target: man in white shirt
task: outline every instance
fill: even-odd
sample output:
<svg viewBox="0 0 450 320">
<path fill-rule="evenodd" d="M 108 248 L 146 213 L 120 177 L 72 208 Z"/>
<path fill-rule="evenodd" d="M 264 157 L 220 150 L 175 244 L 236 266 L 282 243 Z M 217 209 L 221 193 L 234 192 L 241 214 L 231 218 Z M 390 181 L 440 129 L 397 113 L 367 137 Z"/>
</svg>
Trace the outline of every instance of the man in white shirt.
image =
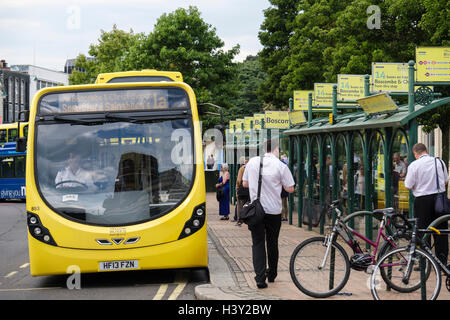
<svg viewBox="0 0 450 320">
<path fill-rule="evenodd" d="M 62 169 L 58 172 L 56 176 L 55 181 L 56 188 L 66 188 L 83 187 L 90 190 L 96 188 L 94 184 L 90 173 L 86 171 L 80 167 L 80 162 L 81 160 L 80 155 L 73 153 L 69 153 L 68 166 Z"/>
<path fill-rule="evenodd" d="M 281 188 L 290 193 L 294 192 L 294 187 L 295 183 L 292 175 L 288 167 L 278 159 L 279 153 L 278 141 L 269 139 L 266 143 L 266 154 L 264 155 L 261 187 L 260 202 L 265 212 L 264 220 L 260 223 L 249 227 L 252 235 L 252 250 L 253 264 L 256 275 L 255 278 L 258 288 L 267 288 L 266 276 L 270 282 L 274 282 L 277 275 L 278 255 L 278 239 L 281 226 L 281 213 L 282 209 Z M 259 172 L 261 157 L 253 157 L 246 165 L 243 177 L 243 186 L 249 188 L 250 200 L 254 201 L 257 197 Z M 266 261 L 268 261 L 268 269 L 266 272 Z M 266 246 L 265 242 L 267 242 L 267 260 L 266 257 Z"/>
<path fill-rule="evenodd" d="M 415 198 L 414 205 L 414 210 L 415 216 L 418 220 L 418 228 L 423 229 L 427 228 L 429 224 L 440 216 L 434 210 L 436 195 L 445 191 L 445 185 L 448 184 L 449 177 L 447 169 L 444 163 L 439 159 L 429 156 L 425 144 L 418 143 L 413 146 L 412 150 L 416 160 L 411 163 L 408 168 L 405 180 L 405 187 L 413 192 Z M 435 236 L 435 248 L 437 257 L 445 264 L 447 264 L 448 248 L 448 235 L 442 235 L 440 236 Z M 447 222 L 437 226 L 438 229 L 447 229 Z M 439 188 L 437 188 L 436 177 L 436 170 L 438 174 Z"/>
</svg>

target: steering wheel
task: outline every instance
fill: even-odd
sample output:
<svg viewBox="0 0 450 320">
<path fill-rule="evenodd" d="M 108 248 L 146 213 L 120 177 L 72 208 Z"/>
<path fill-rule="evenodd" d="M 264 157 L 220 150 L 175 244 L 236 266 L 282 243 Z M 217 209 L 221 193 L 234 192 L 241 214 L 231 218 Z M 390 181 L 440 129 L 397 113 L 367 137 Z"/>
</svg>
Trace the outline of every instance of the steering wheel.
<svg viewBox="0 0 450 320">
<path fill-rule="evenodd" d="M 65 181 L 61 181 L 55 184 L 55 188 L 59 185 L 66 183 L 75 183 L 81 186 L 83 191 L 88 190 L 88 188 L 87 184 L 83 183 L 79 181 L 73 180 L 63 180 Z M 76 188 L 80 188 L 78 187 L 62 187 L 62 189 L 67 189 Z M 59 189 L 61 189 L 60 187 Z"/>
</svg>

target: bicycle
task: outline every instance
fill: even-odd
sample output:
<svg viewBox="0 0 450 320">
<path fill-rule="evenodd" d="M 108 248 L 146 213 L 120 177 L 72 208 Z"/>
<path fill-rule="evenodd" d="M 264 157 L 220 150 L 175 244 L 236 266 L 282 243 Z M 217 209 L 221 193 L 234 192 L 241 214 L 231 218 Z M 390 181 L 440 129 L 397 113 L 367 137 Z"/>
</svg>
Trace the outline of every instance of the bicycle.
<svg viewBox="0 0 450 320">
<path fill-rule="evenodd" d="M 445 234 L 450 234 L 450 229 L 438 229 L 434 227 L 450 219 L 450 215 L 446 215 L 437 219 L 426 229 L 417 229 L 417 219 L 406 219 L 402 216 L 401 223 L 412 230 L 411 235 L 411 239 L 408 245 L 404 247 L 395 249 L 382 256 L 375 265 L 370 281 L 370 288 L 372 295 L 375 300 L 391 299 L 408 299 L 435 300 L 439 296 L 441 287 L 442 278 L 440 270 L 446 275 L 446 288 L 450 293 L 450 268 L 446 265 L 432 252 L 432 248 L 426 238 L 434 233 L 438 235 Z M 412 283 L 419 283 L 419 287 L 408 291 L 408 295 L 402 294 L 406 292 L 389 291 L 377 280 L 379 271 L 388 273 L 392 282 L 397 283 L 403 286 L 408 286 Z M 398 225 L 398 222 L 393 222 Z"/>
<path fill-rule="evenodd" d="M 311 297 L 324 298 L 331 296 L 339 292 L 345 285 L 350 277 L 350 268 L 360 271 L 365 271 L 376 262 L 377 258 L 385 255 L 388 251 L 398 247 L 396 241 L 407 236 L 401 228 L 395 233 L 389 228 L 389 237 L 383 232 L 389 220 L 395 213 L 393 208 L 380 209 L 372 212 L 372 216 L 380 220 L 377 237 L 375 242 L 363 236 L 343 222 L 342 212 L 338 207 L 341 200 L 335 200 L 329 206 L 328 215 L 334 210 L 336 214 L 336 218 L 330 232 L 325 236 L 311 238 L 304 241 L 297 246 L 291 255 L 289 268 L 291 277 L 294 283 L 300 291 Z M 354 237 L 358 237 L 374 248 L 373 252 L 365 254 Z M 336 240 L 339 235 L 354 253 L 350 259 L 344 249 Z M 345 222 L 354 217 L 359 213 L 355 213 L 346 217 Z M 387 275 L 382 275 L 386 282 L 390 281 Z M 380 249 L 380 238 L 385 240 Z"/>
</svg>

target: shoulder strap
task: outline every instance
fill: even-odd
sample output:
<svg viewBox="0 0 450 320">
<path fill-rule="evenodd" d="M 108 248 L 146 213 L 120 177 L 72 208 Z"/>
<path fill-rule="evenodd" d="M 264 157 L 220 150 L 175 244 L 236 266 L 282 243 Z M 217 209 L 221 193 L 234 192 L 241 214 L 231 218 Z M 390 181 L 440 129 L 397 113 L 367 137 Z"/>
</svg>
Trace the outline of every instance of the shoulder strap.
<svg viewBox="0 0 450 320">
<path fill-rule="evenodd" d="M 437 164 L 436 163 L 437 159 L 435 156 L 435 167 L 436 181 L 437 191 L 439 194 L 439 181 L 437 168 Z"/>
<path fill-rule="evenodd" d="M 260 167 L 259 171 L 258 186 L 257 199 L 261 198 L 260 197 L 261 189 L 262 180 L 262 176 L 263 164 L 264 156 L 261 156 L 260 159 Z"/>
</svg>

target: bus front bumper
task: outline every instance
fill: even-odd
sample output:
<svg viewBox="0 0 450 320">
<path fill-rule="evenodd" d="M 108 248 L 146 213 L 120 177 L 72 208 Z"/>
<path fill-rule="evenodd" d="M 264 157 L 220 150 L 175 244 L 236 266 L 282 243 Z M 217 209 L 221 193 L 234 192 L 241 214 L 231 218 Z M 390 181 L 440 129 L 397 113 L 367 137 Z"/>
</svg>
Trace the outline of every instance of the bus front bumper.
<svg viewBox="0 0 450 320">
<path fill-rule="evenodd" d="M 188 237 L 171 242 L 153 246 L 122 249 L 113 249 L 91 250 L 57 247 L 40 242 L 29 235 L 30 271 L 32 276 L 38 276 L 64 274 L 71 274 L 75 271 L 82 273 L 93 273 L 103 271 L 104 262 L 114 262 L 132 261 L 137 262 L 132 269 L 135 270 L 149 270 L 204 267 L 208 266 L 207 238 L 206 226 L 205 227 Z M 127 263 L 115 263 L 120 267 L 121 265 L 126 268 Z M 110 269 L 109 270 L 121 271 L 129 269 Z M 109 263 L 108 266 L 112 266 L 114 263 Z"/>
</svg>

